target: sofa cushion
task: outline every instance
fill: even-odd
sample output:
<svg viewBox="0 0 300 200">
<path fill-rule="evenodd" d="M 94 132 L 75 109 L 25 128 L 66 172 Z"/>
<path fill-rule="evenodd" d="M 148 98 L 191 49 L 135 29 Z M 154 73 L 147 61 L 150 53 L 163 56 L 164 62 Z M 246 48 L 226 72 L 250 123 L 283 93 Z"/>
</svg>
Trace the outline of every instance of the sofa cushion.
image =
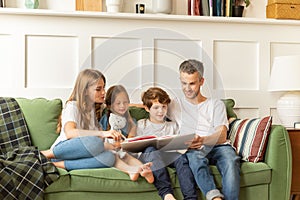
<svg viewBox="0 0 300 200">
<path fill-rule="evenodd" d="M 271 182 L 272 168 L 265 163 L 261 162 L 257 163 L 249 162 L 242 162 L 241 165 L 241 178 L 240 187 L 246 187 L 259 185 L 270 184 Z M 216 166 L 211 165 L 210 167 L 211 171 L 215 178 L 217 187 L 220 188 L 222 187 L 222 180 L 221 175 L 218 170 Z"/>
<path fill-rule="evenodd" d="M 71 186 L 72 190 L 80 191 L 81 190 L 86 191 L 109 192 L 140 192 L 157 191 L 153 184 L 149 184 L 145 179 L 141 177 L 135 182 L 130 180 L 128 175 L 114 168 L 103 168 L 99 169 L 93 169 L 73 170 L 69 172 L 71 176 Z M 117 187 L 117 191 L 116 190 Z"/>
<path fill-rule="evenodd" d="M 157 192 L 157 191 L 153 184 L 149 184 L 145 179 L 141 177 L 136 181 L 131 181 L 128 175 L 114 168 L 100 168 L 96 169 L 86 169 L 67 171 L 63 169 L 59 169 L 60 177 L 57 181 L 52 184 L 46 189 L 46 193 L 50 193 L 71 191 L 75 191 L 79 192 L 83 191 L 96 192 L 101 192 L 105 193 L 109 192 L 118 193 L 125 193 L 148 192 Z M 173 186 L 178 188 L 180 187 L 178 181 L 176 181 L 176 171 L 172 168 L 168 168 L 171 180 Z"/>
<path fill-rule="evenodd" d="M 67 171 L 63 169 L 59 169 L 60 178 L 52 184 L 46 189 L 46 193 L 51 193 L 67 191 L 75 191 L 79 192 L 83 191 L 96 192 L 104 192 L 125 193 L 146 192 L 157 191 L 153 184 L 150 184 L 145 181 L 145 179 L 140 177 L 136 182 L 131 181 L 128 177 L 128 175 L 114 168 L 102 168 L 100 169 L 88 169 Z M 241 187 L 246 187 L 258 185 L 263 185 L 271 183 L 271 168 L 267 164 L 262 162 L 258 163 L 246 162 L 242 162 L 241 167 Z M 210 167 L 211 171 L 215 178 L 217 187 L 220 188 L 222 187 L 222 181 L 221 176 L 216 166 L 211 165 Z M 171 168 L 167 168 L 171 178 L 172 185 L 175 189 L 180 187 L 179 182 L 177 178 L 175 169 Z M 116 187 L 118 189 L 116 192 Z"/>
<path fill-rule="evenodd" d="M 139 119 L 148 118 L 149 114 L 145 109 L 141 107 L 131 106 L 129 107 L 129 111 L 132 117 L 136 119 L 138 121 Z M 227 116 L 228 120 L 230 118 L 237 118 L 237 116 L 234 111 L 235 101 L 232 99 L 222 99 L 222 100 L 224 103 L 226 108 Z"/>
<path fill-rule="evenodd" d="M 137 121 L 141 119 L 147 118 L 149 117 L 149 113 L 143 108 L 142 107 L 130 106 L 129 109 L 130 115 Z"/>
<path fill-rule="evenodd" d="M 263 160 L 266 148 L 269 135 L 271 130 L 272 119 L 271 115 L 263 118 L 243 119 L 237 119 L 233 121 L 230 125 L 229 138 L 232 144 L 236 149 L 237 153 L 241 156 L 242 160 L 247 161 L 254 162 L 258 162 Z"/>
<path fill-rule="evenodd" d="M 66 170 L 61 168 L 57 168 L 57 169 L 59 173 L 59 179 L 54 182 L 47 187 L 45 191 L 45 193 L 53 193 L 60 192 L 71 191 L 71 180 L 69 172 Z"/>
<path fill-rule="evenodd" d="M 233 109 L 235 105 L 235 101 L 232 99 L 222 99 L 223 103 L 224 102 L 226 109 L 227 116 L 228 120 L 230 118 L 237 118 L 237 116 Z"/>
<path fill-rule="evenodd" d="M 44 98 L 27 99 L 25 98 L 16 98 L 17 102 L 18 102 L 25 117 L 31 137 L 33 145 L 38 147 L 40 151 L 41 150 L 49 149 L 58 136 L 56 132 L 57 127 L 58 119 L 61 113 L 62 107 L 62 102 L 60 99 L 48 100 Z"/>
</svg>

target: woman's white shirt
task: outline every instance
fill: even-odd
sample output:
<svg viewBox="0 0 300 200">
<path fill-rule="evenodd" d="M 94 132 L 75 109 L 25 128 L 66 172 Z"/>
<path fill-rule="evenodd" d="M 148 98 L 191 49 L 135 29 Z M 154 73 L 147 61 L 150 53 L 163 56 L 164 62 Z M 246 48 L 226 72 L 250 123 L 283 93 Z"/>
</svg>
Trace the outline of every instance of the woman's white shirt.
<svg viewBox="0 0 300 200">
<path fill-rule="evenodd" d="M 80 118 L 79 111 L 76 104 L 76 101 L 70 101 L 66 103 L 65 107 L 62 112 L 61 121 L 62 126 L 61 131 L 59 136 L 56 140 L 51 147 L 51 149 L 53 149 L 55 145 L 62 141 L 67 140 L 66 133 L 65 135 L 64 128 L 66 123 L 68 122 L 72 122 L 76 123 L 76 128 L 79 129 L 83 129 L 82 125 L 80 123 Z M 89 127 L 89 130 L 99 130 L 99 129 L 95 123 L 95 120 L 91 120 Z M 91 112 L 91 119 L 94 119 L 95 117 L 95 112 L 93 109 Z"/>
</svg>

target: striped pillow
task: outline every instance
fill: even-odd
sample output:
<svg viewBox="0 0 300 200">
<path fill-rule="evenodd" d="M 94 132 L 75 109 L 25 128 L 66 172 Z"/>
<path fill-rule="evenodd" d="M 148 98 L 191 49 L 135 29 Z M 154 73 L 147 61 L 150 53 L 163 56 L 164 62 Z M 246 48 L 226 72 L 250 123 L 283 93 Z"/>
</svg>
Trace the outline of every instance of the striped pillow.
<svg viewBox="0 0 300 200">
<path fill-rule="evenodd" d="M 237 119 L 231 122 L 230 125 L 229 138 L 232 144 L 236 149 L 236 151 L 240 157 L 241 156 L 242 160 L 252 162 L 258 162 L 263 160 L 271 127 L 272 121 L 272 116 L 268 116 L 261 119 L 257 118 L 251 119 Z"/>
</svg>

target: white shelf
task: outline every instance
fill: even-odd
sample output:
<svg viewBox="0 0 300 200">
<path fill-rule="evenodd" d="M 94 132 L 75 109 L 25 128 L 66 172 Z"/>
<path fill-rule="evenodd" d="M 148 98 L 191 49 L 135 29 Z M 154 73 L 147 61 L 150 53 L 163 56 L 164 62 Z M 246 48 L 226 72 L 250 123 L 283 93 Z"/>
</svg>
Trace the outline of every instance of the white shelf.
<svg viewBox="0 0 300 200">
<path fill-rule="evenodd" d="M 289 20 L 267 19 L 254 18 L 226 17 L 221 17 L 199 16 L 177 15 L 153 14 L 147 14 L 125 13 L 121 12 L 121 13 L 94 12 L 86 11 L 58 11 L 42 9 L 33 9 L 11 8 L 0 8 L 0 14 L 17 15 L 25 15 L 52 16 L 74 17 L 87 18 L 102 18 L 121 19 L 144 20 L 151 20 L 174 21 L 182 21 L 199 22 L 222 23 L 227 23 L 256 24 L 293 25 L 300 25 L 300 20 Z"/>
</svg>

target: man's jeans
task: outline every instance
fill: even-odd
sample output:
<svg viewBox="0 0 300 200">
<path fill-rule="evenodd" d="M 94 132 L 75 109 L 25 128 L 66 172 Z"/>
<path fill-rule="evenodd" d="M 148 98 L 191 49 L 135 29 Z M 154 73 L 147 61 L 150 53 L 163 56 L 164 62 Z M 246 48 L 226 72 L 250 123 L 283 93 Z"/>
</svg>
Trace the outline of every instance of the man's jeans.
<svg viewBox="0 0 300 200">
<path fill-rule="evenodd" d="M 189 150 L 186 154 L 189 161 L 189 164 L 193 173 L 198 186 L 205 195 L 206 195 L 207 199 L 211 199 L 216 196 L 209 196 L 211 195 L 210 191 L 216 191 L 216 186 L 214 182 L 214 178 L 210 172 L 209 165 L 210 164 L 216 165 L 219 171 L 222 176 L 222 192 L 224 195 L 226 200 L 238 200 L 239 195 L 240 183 L 240 157 L 236 155 L 235 151 L 231 145 L 218 145 L 213 147 L 209 146 L 203 146 L 203 148 L 199 150 Z"/>
<path fill-rule="evenodd" d="M 115 162 L 115 155 L 110 151 L 105 151 L 104 146 L 103 140 L 98 137 L 94 136 L 85 136 L 63 141 L 57 144 L 53 149 L 54 154 L 56 159 L 52 159 L 53 162 L 63 160 L 67 170 L 81 169 L 94 168 L 101 168 L 112 167 Z"/>
<path fill-rule="evenodd" d="M 174 194 L 172 189 L 170 177 L 166 167 L 175 167 L 176 171 L 179 181 L 182 193 L 185 200 L 197 200 L 196 184 L 185 154 L 181 154 L 176 152 L 166 152 L 157 150 L 153 147 L 147 147 L 144 151 L 140 158 L 144 163 L 149 162 L 153 163 L 151 169 L 155 178 L 154 184 L 157 189 L 160 196 L 161 196 L 162 200 L 166 194 Z"/>
</svg>

